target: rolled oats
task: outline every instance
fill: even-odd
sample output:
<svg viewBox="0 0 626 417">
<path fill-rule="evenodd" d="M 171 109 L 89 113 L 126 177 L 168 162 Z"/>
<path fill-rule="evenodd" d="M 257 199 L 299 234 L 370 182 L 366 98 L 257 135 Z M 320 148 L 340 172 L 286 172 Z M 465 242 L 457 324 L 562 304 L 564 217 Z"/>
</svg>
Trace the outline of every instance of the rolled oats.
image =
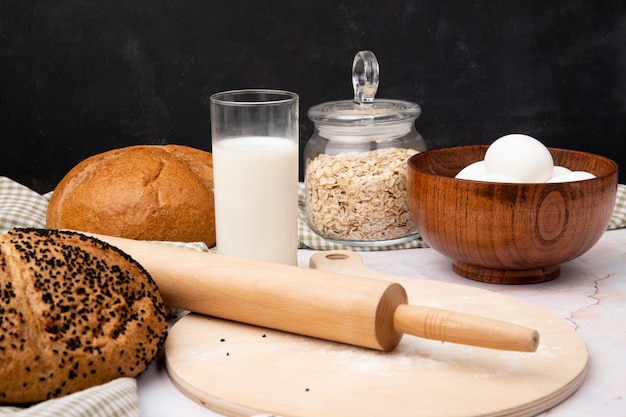
<svg viewBox="0 0 626 417">
<path fill-rule="evenodd" d="M 415 230 L 407 207 L 406 175 L 407 159 L 418 151 L 402 148 L 386 148 L 363 152 L 353 152 L 336 155 L 321 154 L 308 162 L 306 170 L 306 204 L 309 226 L 323 237 L 340 240 L 359 241 L 378 241 L 399 238 L 410 234 Z"/>
</svg>

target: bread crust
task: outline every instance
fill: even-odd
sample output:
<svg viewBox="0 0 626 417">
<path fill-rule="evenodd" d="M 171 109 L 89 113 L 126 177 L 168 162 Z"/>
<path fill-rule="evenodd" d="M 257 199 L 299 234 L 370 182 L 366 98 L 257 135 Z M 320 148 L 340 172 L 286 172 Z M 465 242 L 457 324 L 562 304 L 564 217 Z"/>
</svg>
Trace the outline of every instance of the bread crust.
<svg viewBox="0 0 626 417">
<path fill-rule="evenodd" d="M 145 270 L 129 256 L 106 243 L 79 233 L 38 229 L 16 229 L 0 236 L 0 376 L 0 404 L 20 404 L 31 403 L 62 396 L 124 376 L 134 377 L 144 371 L 155 358 L 163 346 L 167 332 L 166 311 L 156 284 Z"/>
<path fill-rule="evenodd" d="M 49 203 L 45 226 L 50 229 L 68 229 L 133 239 L 190 242 L 203 242 L 209 247 L 215 246 L 215 229 L 212 154 L 198 149 L 179 145 L 137 145 L 113 150 L 92 156 L 82 161 L 69 171 L 56 187 Z"/>
</svg>

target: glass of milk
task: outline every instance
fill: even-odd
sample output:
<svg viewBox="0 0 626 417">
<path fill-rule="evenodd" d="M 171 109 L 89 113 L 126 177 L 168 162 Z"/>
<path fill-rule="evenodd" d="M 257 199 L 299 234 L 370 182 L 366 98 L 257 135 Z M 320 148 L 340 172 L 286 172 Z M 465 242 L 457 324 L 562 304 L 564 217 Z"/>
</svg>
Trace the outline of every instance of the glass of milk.
<svg viewBox="0 0 626 417">
<path fill-rule="evenodd" d="M 299 126 L 299 98 L 297 94 L 287 91 L 260 89 L 227 91 L 213 94 L 210 98 L 217 252 L 224 255 L 261 261 L 296 265 L 297 257 Z"/>
</svg>

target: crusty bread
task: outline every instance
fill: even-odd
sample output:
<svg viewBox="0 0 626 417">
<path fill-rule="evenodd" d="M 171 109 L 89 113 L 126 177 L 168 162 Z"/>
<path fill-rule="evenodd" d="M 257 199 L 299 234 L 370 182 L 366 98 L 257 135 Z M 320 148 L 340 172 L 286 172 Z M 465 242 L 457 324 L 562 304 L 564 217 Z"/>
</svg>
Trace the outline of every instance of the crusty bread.
<svg viewBox="0 0 626 417">
<path fill-rule="evenodd" d="M 192 242 L 205 242 L 209 248 L 215 245 L 215 229 L 212 154 L 195 148 L 177 145 L 138 145 L 108 151 L 83 160 L 67 173 L 55 189 L 48 206 L 46 227 L 50 229 L 68 229 L 133 239 Z"/>
<path fill-rule="evenodd" d="M 0 403 L 31 403 L 61 396 L 123 376 L 136 376 L 147 368 L 163 345 L 167 330 L 165 308 L 155 282 L 141 266 L 126 254 L 104 242 L 78 233 L 33 229 L 16 229 L 0 236 L 0 376 Z"/>
</svg>

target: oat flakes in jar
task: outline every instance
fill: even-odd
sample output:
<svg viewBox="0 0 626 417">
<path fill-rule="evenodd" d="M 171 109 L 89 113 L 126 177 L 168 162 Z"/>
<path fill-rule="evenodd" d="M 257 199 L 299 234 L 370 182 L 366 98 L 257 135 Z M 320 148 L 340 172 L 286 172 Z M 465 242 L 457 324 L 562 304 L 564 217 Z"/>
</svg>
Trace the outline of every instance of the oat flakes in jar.
<svg viewBox="0 0 626 417">
<path fill-rule="evenodd" d="M 323 103 L 310 108 L 308 115 L 316 129 L 304 148 L 306 212 L 308 226 L 321 237 L 333 242 L 353 246 L 373 246 L 399 244 L 417 238 L 417 231 L 411 221 L 407 204 L 406 179 L 407 160 L 412 155 L 427 149 L 424 140 L 415 128 L 415 121 L 422 111 L 417 104 L 405 101 L 375 99 L 379 78 L 379 67 L 374 53 L 362 50 L 353 58 L 352 77 L 355 94 L 355 99 Z"/>
</svg>

